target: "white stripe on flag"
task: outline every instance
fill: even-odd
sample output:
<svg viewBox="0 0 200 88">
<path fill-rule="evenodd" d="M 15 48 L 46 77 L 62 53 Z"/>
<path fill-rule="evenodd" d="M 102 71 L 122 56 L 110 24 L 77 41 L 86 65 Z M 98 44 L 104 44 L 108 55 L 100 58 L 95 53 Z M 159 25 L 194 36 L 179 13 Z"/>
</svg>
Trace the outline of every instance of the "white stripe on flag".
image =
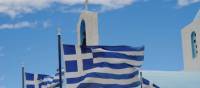
<svg viewBox="0 0 200 88">
<path fill-rule="evenodd" d="M 25 84 L 28 85 L 35 85 L 35 82 L 33 81 L 27 81 L 26 79 Z"/>
<path fill-rule="evenodd" d="M 138 66 L 143 64 L 143 61 L 138 61 L 125 59 L 113 58 L 103 58 L 97 57 L 99 58 L 94 58 L 93 63 L 97 64 L 98 63 L 105 62 L 113 64 L 119 64 L 124 63 L 129 64 L 134 66 Z"/>
<path fill-rule="evenodd" d="M 142 84 L 143 88 L 155 88 L 152 86 L 154 85 L 150 83 L 150 85 Z"/>
<path fill-rule="evenodd" d="M 123 85 L 127 85 L 138 81 L 140 79 L 138 77 L 134 77 L 130 79 L 124 79 L 120 80 L 116 79 L 109 79 L 95 78 L 87 77 L 89 78 L 86 78 L 82 81 L 80 83 L 72 84 L 67 84 L 67 87 L 72 88 L 76 88 L 82 83 L 92 83 L 107 84 L 114 84 Z"/>
<path fill-rule="evenodd" d="M 98 52 L 112 52 L 124 54 L 128 55 L 137 56 L 143 56 L 144 55 L 144 51 L 113 51 L 105 50 L 101 48 L 96 48 L 98 49 L 92 49 L 92 52 L 95 52 L 93 53 Z"/>
<path fill-rule="evenodd" d="M 93 57 L 92 53 L 87 53 L 83 54 L 79 54 L 81 55 L 76 54 L 70 55 L 64 55 L 64 61 L 66 61 L 77 60 L 79 58 L 89 59 L 93 58 Z"/>
<path fill-rule="evenodd" d="M 72 54 L 74 55 L 64 55 L 64 61 L 77 60 L 77 58 L 76 54 Z"/>
</svg>

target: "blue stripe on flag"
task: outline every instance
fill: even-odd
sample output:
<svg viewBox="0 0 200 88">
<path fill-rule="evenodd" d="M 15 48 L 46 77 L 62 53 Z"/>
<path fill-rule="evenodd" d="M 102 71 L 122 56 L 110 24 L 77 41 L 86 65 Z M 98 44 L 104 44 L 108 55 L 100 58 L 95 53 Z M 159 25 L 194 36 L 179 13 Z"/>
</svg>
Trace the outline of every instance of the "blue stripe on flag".
<svg viewBox="0 0 200 88">
<path fill-rule="evenodd" d="M 35 85 L 26 85 L 26 88 L 35 88 Z"/>
<path fill-rule="evenodd" d="M 124 46 L 88 46 L 94 49 L 99 48 L 100 48 L 111 51 L 143 51 L 144 50 L 144 46 L 140 47 L 136 47 Z"/>
<path fill-rule="evenodd" d="M 143 61 L 144 60 L 144 56 L 136 56 L 128 55 L 120 53 L 110 52 L 95 52 L 94 54 L 93 52 L 93 57 L 96 58 L 100 57 L 101 58 L 114 58 L 125 59 L 139 61 Z"/>
<path fill-rule="evenodd" d="M 143 83 L 146 85 L 150 85 L 150 81 L 144 78 L 142 78 Z"/>
<path fill-rule="evenodd" d="M 78 86 L 78 88 L 129 88 L 138 87 L 140 85 L 140 81 L 136 81 L 138 82 L 134 82 L 130 84 L 125 85 L 111 84 L 105 84 L 91 83 L 83 83 Z"/>
<path fill-rule="evenodd" d="M 153 88 L 161 88 L 155 84 L 151 84 L 150 81 L 144 78 L 142 78 L 142 81 L 144 85 L 149 86 L 153 86 Z"/>
<path fill-rule="evenodd" d="M 153 84 L 153 87 L 157 88 L 161 88 L 155 84 Z"/>
<path fill-rule="evenodd" d="M 81 53 L 91 53 L 92 52 L 91 48 L 89 48 L 86 46 L 81 46 Z"/>
<path fill-rule="evenodd" d="M 26 80 L 33 81 L 34 79 L 34 74 L 30 73 L 25 73 L 26 78 L 25 76 Z"/>
<path fill-rule="evenodd" d="M 66 55 L 69 55 L 76 54 L 76 50 L 74 45 L 65 45 L 63 46 L 64 50 L 64 54 Z"/>
<path fill-rule="evenodd" d="M 37 80 L 42 80 L 47 77 L 50 77 L 48 75 L 38 74 L 38 76 Z"/>
<path fill-rule="evenodd" d="M 86 78 L 91 78 L 89 77 L 95 78 L 110 79 L 120 79 L 118 80 L 123 79 L 130 79 L 138 75 L 139 73 L 139 71 L 136 71 L 128 74 L 124 74 L 118 75 L 120 74 L 115 74 L 101 73 L 95 72 L 89 73 L 83 76 L 75 78 L 67 78 L 67 84 L 71 84 L 78 83 L 82 81 Z"/>
<path fill-rule="evenodd" d="M 65 61 L 66 72 L 77 72 L 78 70 L 78 68 L 77 65 L 78 67 L 77 62 L 76 60 L 72 60 L 70 61 Z"/>
<path fill-rule="evenodd" d="M 83 62 L 83 70 L 93 69 L 91 68 L 95 67 L 93 65 L 93 59 L 84 59 Z"/>
</svg>

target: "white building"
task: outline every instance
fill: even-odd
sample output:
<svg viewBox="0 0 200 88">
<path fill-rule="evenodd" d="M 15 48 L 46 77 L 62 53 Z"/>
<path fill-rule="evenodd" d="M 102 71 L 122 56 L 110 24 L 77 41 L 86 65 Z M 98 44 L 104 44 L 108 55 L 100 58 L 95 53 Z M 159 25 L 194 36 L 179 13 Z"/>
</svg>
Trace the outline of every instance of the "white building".
<svg viewBox="0 0 200 88">
<path fill-rule="evenodd" d="M 94 45 L 98 45 L 99 43 L 99 39 L 98 24 L 98 14 L 96 12 L 92 12 L 87 10 L 85 10 L 81 13 L 77 26 L 77 35 L 78 45 L 89 45 L 87 46 Z"/>
<path fill-rule="evenodd" d="M 143 71 L 143 76 L 148 79 L 152 82 L 156 84 L 162 88 L 199 88 L 200 84 L 198 82 L 200 81 L 199 76 L 200 78 L 200 72 L 193 72 L 175 71 Z M 197 47 L 200 47 L 200 10 L 199 13 L 193 21 L 192 23 L 185 27 L 182 31 L 183 48 L 184 58 L 184 66 L 185 70 L 189 71 L 200 71 L 200 48 Z M 78 45 L 98 45 L 99 43 L 98 21 L 98 15 L 96 12 L 92 12 L 87 10 L 85 10 L 81 13 L 77 26 L 77 33 Z"/>
<path fill-rule="evenodd" d="M 200 9 L 197 15 L 193 21 L 185 27 L 182 31 L 182 41 L 183 47 L 184 63 L 184 70 L 187 71 L 200 71 Z"/>
<path fill-rule="evenodd" d="M 97 12 L 88 11 L 88 0 L 85 0 L 85 10 L 82 11 L 77 25 L 77 38 L 78 42 L 77 40 L 78 45 L 88 45 L 86 46 L 98 45 L 99 43 L 99 39 L 98 24 L 98 16 Z"/>
</svg>

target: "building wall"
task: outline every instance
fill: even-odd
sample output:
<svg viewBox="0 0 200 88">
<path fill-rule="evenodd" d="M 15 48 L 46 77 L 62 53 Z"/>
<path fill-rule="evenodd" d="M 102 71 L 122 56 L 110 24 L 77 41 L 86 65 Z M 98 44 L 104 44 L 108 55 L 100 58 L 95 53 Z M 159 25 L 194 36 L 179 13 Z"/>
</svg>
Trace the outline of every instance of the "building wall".
<svg viewBox="0 0 200 88">
<path fill-rule="evenodd" d="M 98 24 L 98 14 L 95 12 L 87 11 L 83 11 L 80 16 L 77 26 L 77 35 L 78 45 L 81 45 L 81 37 L 80 39 L 81 34 L 80 32 L 81 28 L 80 30 L 81 23 L 84 19 L 85 23 L 86 31 L 86 45 L 98 45 L 99 43 L 99 39 Z"/>
<path fill-rule="evenodd" d="M 193 22 L 192 22 L 188 25 L 182 30 L 182 40 L 183 48 L 184 64 L 184 70 L 187 71 L 200 71 L 200 19 L 194 19 Z M 195 32 L 196 34 L 196 43 L 195 47 L 194 45 L 195 49 L 196 56 L 193 55 L 193 48 L 192 41 L 195 41 L 193 40 L 192 39 L 192 35 L 191 37 L 192 32 Z"/>
<path fill-rule="evenodd" d="M 200 83 L 200 76 L 200 72 L 193 72 L 177 71 L 143 71 L 143 77 L 144 77 L 157 85 L 161 88 L 199 88 L 200 86 L 199 81 Z"/>
</svg>

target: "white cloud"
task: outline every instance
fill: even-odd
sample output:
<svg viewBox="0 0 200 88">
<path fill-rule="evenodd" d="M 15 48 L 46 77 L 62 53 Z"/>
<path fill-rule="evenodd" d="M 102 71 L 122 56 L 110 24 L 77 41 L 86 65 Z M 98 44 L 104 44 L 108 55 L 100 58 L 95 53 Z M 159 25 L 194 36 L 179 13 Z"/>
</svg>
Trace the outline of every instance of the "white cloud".
<svg viewBox="0 0 200 88">
<path fill-rule="evenodd" d="M 29 28 L 33 27 L 38 23 L 34 22 L 32 23 L 25 21 L 21 22 L 12 24 L 1 24 L 0 26 L 0 30 L 3 29 L 16 29 L 25 28 Z"/>
<path fill-rule="evenodd" d="M 193 4 L 199 2 L 200 2 L 200 0 L 178 0 L 177 3 L 178 1 L 178 6 L 182 6 L 180 7 L 191 5 L 189 4 Z"/>
<path fill-rule="evenodd" d="M 91 4 L 98 5 L 102 5 L 104 7 L 113 8 L 114 9 L 124 7 L 124 6 L 132 4 L 134 1 L 137 1 L 135 0 L 89 0 L 90 5 Z M 57 2 L 59 2 L 65 4 L 71 5 L 80 4 L 84 2 L 86 0 L 61 0 Z"/>
<path fill-rule="evenodd" d="M 14 18 L 17 15 L 23 13 L 30 13 L 36 10 L 40 10 L 46 8 L 51 7 L 51 6 L 53 3 L 62 4 L 66 6 L 71 6 L 78 5 L 82 4 L 85 0 L 0 0 L 0 13 L 3 13 L 8 15 Z M 95 5 L 99 5 L 103 8 L 101 9 L 111 10 L 121 8 L 125 6 L 130 5 L 134 2 L 140 0 L 89 0 L 89 3 Z"/>
<path fill-rule="evenodd" d="M 53 0 L 0 0 L 0 13 L 4 13 L 11 16 L 11 17 L 15 17 L 17 14 L 22 13 L 29 13 L 33 11 L 33 9 L 41 9 L 47 7 L 48 7 L 49 3 Z"/>
</svg>

